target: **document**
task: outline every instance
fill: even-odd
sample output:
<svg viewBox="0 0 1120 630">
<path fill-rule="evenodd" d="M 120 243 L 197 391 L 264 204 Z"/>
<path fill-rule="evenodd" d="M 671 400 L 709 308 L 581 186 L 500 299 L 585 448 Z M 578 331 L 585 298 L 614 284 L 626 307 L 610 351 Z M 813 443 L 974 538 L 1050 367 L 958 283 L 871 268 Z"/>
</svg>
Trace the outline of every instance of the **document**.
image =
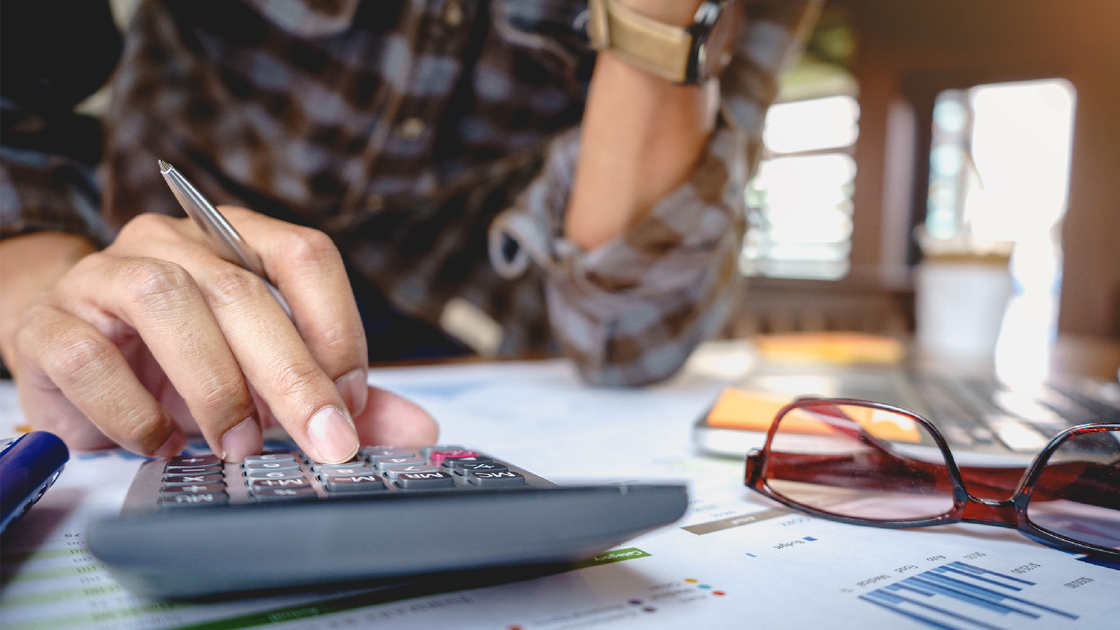
<svg viewBox="0 0 1120 630">
<path fill-rule="evenodd" d="M 491 628 L 503 630 L 550 630 L 699 627 L 1048 629 L 1053 628 L 1114 629 L 1120 614 L 1120 567 L 1042 546 L 1012 530 L 964 524 L 904 531 L 845 525 L 801 515 L 744 488 L 742 461 L 698 456 L 690 449 L 690 425 L 730 380 L 690 370 L 666 384 L 645 390 L 600 390 L 583 387 L 568 362 L 550 361 L 374 370 L 370 382 L 412 398 L 441 420 L 441 443 L 476 446 L 555 481 L 685 481 L 690 485 L 691 507 L 683 520 L 564 570 L 535 577 L 499 572 L 488 582 L 417 580 L 371 588 L 336 589 L 194 603 L 141 599 L 122 590 L 84 547 L 84 529 L 94 513 L 118 509 L 140 459 L 121 451 L 74 455 L 57 484 L 4 541 L 0 597 L 0 622 L 5 630 L 52 628 L 138 629 L 159 628 Z M 1 425 L 8 434 L 20 422 L 12 390 L 0 390 Z"/>
</svg>

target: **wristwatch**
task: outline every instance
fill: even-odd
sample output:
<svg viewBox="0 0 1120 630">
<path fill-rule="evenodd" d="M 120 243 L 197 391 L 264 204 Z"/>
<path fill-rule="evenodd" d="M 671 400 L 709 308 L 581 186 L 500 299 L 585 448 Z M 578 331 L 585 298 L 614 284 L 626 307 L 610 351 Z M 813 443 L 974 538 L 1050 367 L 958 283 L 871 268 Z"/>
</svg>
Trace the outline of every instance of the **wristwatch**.
<svg viewBox="0 0 1120 630">
<path fill-rule="evenodd" d="M 730 61 L 734 45 L 745 17 L 741 0 L 705 0 L 696 11 L 692 25 L 685 27 L 665 23 L 646 16 L 614 0 L 589 0 L 587 32 L 592 45 L 596 50 L 609 49 L 631 65 L 664 78 L 676 84 L 698 85 L 719 74 Z"/>
</svg>

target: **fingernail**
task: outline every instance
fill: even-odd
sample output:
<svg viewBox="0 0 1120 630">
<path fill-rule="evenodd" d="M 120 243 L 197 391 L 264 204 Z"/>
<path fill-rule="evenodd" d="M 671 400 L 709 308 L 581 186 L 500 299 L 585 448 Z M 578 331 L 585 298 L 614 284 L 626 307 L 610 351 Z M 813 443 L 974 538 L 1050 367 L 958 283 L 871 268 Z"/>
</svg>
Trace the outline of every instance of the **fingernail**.
<svg viewBox="0 0 1120 630">
<path fill-rule="evenodd" d="M 183 451 L 187 444 L 187 440 L 185 435 L 180 429 L 176 428 L 172 434 L 162 446 L 150 456 L 158 458 L 169 458 L 178 455 Z"/>
<path fill-rule="evenodd" d="M 321 409 L 313 416 L 308 426 L 308 435 L 312 445 L 319 455 L 321 463 L 340 463 L 351 459 L 357 452 L 359 445 L 357 434 L 352 422 L 336 407 L 330 406 Z"/>
<path fill-rule="evenodd" d="M 368 396 L 367 373 L 365 369 L 360 368 L 351 371 L 337 379 L 335 383 L 348 409 L 352 416 L 359 414 L 367 404 Z"/>
<path fill-rule="evenodd" d="M 260 426 L 254 417 L 250 416 L 221 436 L 221 444 L 223 452 L 222 457 L 226 461 L 242 462 L 246 456 L 259 453 L 263 445 L 263 440 Z"/>
</svg>

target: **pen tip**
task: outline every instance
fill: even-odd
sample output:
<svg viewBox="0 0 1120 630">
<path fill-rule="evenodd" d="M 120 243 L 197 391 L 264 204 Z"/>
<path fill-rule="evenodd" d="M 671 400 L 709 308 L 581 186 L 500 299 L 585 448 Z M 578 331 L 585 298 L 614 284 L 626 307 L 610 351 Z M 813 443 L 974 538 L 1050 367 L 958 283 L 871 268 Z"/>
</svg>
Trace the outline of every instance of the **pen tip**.
<svg viewBox="0 0 1120 630">
<path fill-rule="evenodd" d="M 172 170 L 172 166 L 166 162 L 162 160 L 157 160 L 160 168 L 161 174 L 165 174 Z"/>
</svg>

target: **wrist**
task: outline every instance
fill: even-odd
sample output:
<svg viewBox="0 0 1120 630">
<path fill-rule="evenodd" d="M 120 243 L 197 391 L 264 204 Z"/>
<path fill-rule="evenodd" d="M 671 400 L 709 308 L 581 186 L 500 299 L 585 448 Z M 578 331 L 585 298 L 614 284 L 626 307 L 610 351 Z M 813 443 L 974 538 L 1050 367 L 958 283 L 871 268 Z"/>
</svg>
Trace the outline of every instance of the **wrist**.
<svg viewBox="0 0 1120 630">
<path fill-rule="evenodd" d="M 684 27 L 692 24 L 696 12 L 703 0 L 613 0 L 618 4 L 634 10 L 648 17 L 667 24 Z"/>
</svg>

